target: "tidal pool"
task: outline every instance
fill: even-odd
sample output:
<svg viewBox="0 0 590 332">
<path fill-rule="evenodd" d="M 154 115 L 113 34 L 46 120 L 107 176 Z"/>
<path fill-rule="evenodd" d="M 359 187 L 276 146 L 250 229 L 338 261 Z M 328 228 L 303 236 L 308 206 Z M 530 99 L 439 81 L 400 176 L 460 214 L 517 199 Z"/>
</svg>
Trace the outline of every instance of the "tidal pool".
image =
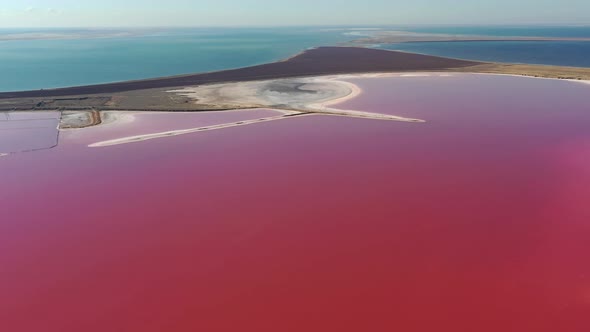
<svg viewBox="0 0 590 332">
<path fill-rule="evenodd" d="M 424 124 L 317 115 L 300 116 L 105 146 L 94 144 L 124 138 L 281 116 L 272 110 L 182 114 L 105 114 L 84 129 L 67 129 L 62 121 L 58 146 L 33 152 L 13 153 L 0 157 L 0 328 L 9 331 L 85 332 L 124 331 L 506 331 L 586 331 L 590 330 L 590 113 L 590 86 L 581 83 L 505 76 L 433 74 L 427 77 L 402 75 L 348 80 L 362 88 L 365 93 L 336 107 L 424 119 Z M 89 123 L 69 118 L 69 126 Z"/>
</svg>

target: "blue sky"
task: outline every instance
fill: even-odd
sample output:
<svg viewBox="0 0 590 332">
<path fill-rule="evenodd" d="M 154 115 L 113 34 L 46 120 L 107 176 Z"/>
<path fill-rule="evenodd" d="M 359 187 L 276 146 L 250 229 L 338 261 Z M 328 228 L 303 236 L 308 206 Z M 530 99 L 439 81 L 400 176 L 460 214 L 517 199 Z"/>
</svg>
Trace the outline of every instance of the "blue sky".
<svg viewBox="0 0 590 332">
<path fill-rule="evenodd" d="M 102 0 L 98 1 L 78 0 L 0 0 L 0 27 L 94 27 L 157 26 L 222 26 L 305 25 L 364 25 L 405 24 L 590 24 L 590 0 L 355 0 L 158 0 Z"/>
</svg>

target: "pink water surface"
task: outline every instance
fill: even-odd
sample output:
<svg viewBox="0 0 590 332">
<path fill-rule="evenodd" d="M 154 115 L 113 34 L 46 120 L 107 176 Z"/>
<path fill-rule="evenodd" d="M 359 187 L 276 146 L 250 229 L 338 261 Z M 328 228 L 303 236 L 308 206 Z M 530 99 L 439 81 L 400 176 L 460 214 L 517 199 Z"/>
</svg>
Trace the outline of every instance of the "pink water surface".
<svg viewBox="0 0 590 332">
<path fill-rule="evenodd" d="M 87 148 L 88 144 L 125 135 L 112 125 L 62 133 L 58 148 L 0 157 L 0 330 L 13 332 L 202 331 L 532 331 L 586 332 L 590 329 L 590 86 L 576 83 L 497 76 L 459 75 L 452 77 L 399 77 L 355 80 L 366 92 L 360 97 L 337 107 L 403 115 L 428 121 L 422 124 L 323 116 L 309 116 L 101 148 Z M 121 125 L 134 135 L 142 128 L 159 125 L 146 119 Z"/>
<path fill-rule="evenodd" d="M 34 151 L 51 148 L 57 145 L 59 133 L 57 128 L 59 123 L 60 113 L 52 110 L 47 112 L 0 112 L 0 154 Z"/>
</svg>

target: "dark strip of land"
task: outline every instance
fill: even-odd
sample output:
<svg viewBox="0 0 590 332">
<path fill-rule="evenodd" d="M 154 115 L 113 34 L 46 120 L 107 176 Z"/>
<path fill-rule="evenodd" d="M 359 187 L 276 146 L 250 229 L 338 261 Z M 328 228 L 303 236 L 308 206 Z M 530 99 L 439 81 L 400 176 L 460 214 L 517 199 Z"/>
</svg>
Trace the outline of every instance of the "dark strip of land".
<svg viewBox="0 0 590 332">
<path fill-rule="evenodd" d="M 115 93 L 158 88 L 166 88 L 228 82 L 324 75 L 357 73 L 431 71 L 465 68 L 482 64 L 481 62 L 470 61 L 391 51 L 352 47 L 321 47 L 309 50 L 284 61 L 237 69 L 206 73 L 113 83 L 54 89 L 0 93 L 0 99 L 17 98 L 36 98 Z"/>
</svg>

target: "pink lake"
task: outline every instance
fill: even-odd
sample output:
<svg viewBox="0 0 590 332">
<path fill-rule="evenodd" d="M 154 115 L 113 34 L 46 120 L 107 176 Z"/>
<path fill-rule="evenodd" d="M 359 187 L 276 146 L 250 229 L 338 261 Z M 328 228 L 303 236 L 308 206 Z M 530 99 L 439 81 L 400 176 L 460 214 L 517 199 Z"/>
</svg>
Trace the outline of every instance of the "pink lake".
<svg viewBox="0 0 590 332">
<path fill-rule="evenodd" d="M 4 125 L 12 134 L 3 133 L 0 163 L 0 330 L 13 332 L 196 331 L 491 331 L 590 332 L 590 86 L 582 83 L 503 76 L 465 74 L 448 77 L 394 77 L 350 79 L 365 91 L 361 96 L 336 107 L 424 119 L 424 124 L 313 115 L 103 147 L 87 147 L 100 141 L 276 116 L 271 110 L 181 114 L 124 114 L 122 118 L 84 129 L 58 131 L 59 144 L 44 144 L 55 138 L 50 113 L 34 121 L 42 128 L 16 141 L 13 123 Z"/>
</svg>

